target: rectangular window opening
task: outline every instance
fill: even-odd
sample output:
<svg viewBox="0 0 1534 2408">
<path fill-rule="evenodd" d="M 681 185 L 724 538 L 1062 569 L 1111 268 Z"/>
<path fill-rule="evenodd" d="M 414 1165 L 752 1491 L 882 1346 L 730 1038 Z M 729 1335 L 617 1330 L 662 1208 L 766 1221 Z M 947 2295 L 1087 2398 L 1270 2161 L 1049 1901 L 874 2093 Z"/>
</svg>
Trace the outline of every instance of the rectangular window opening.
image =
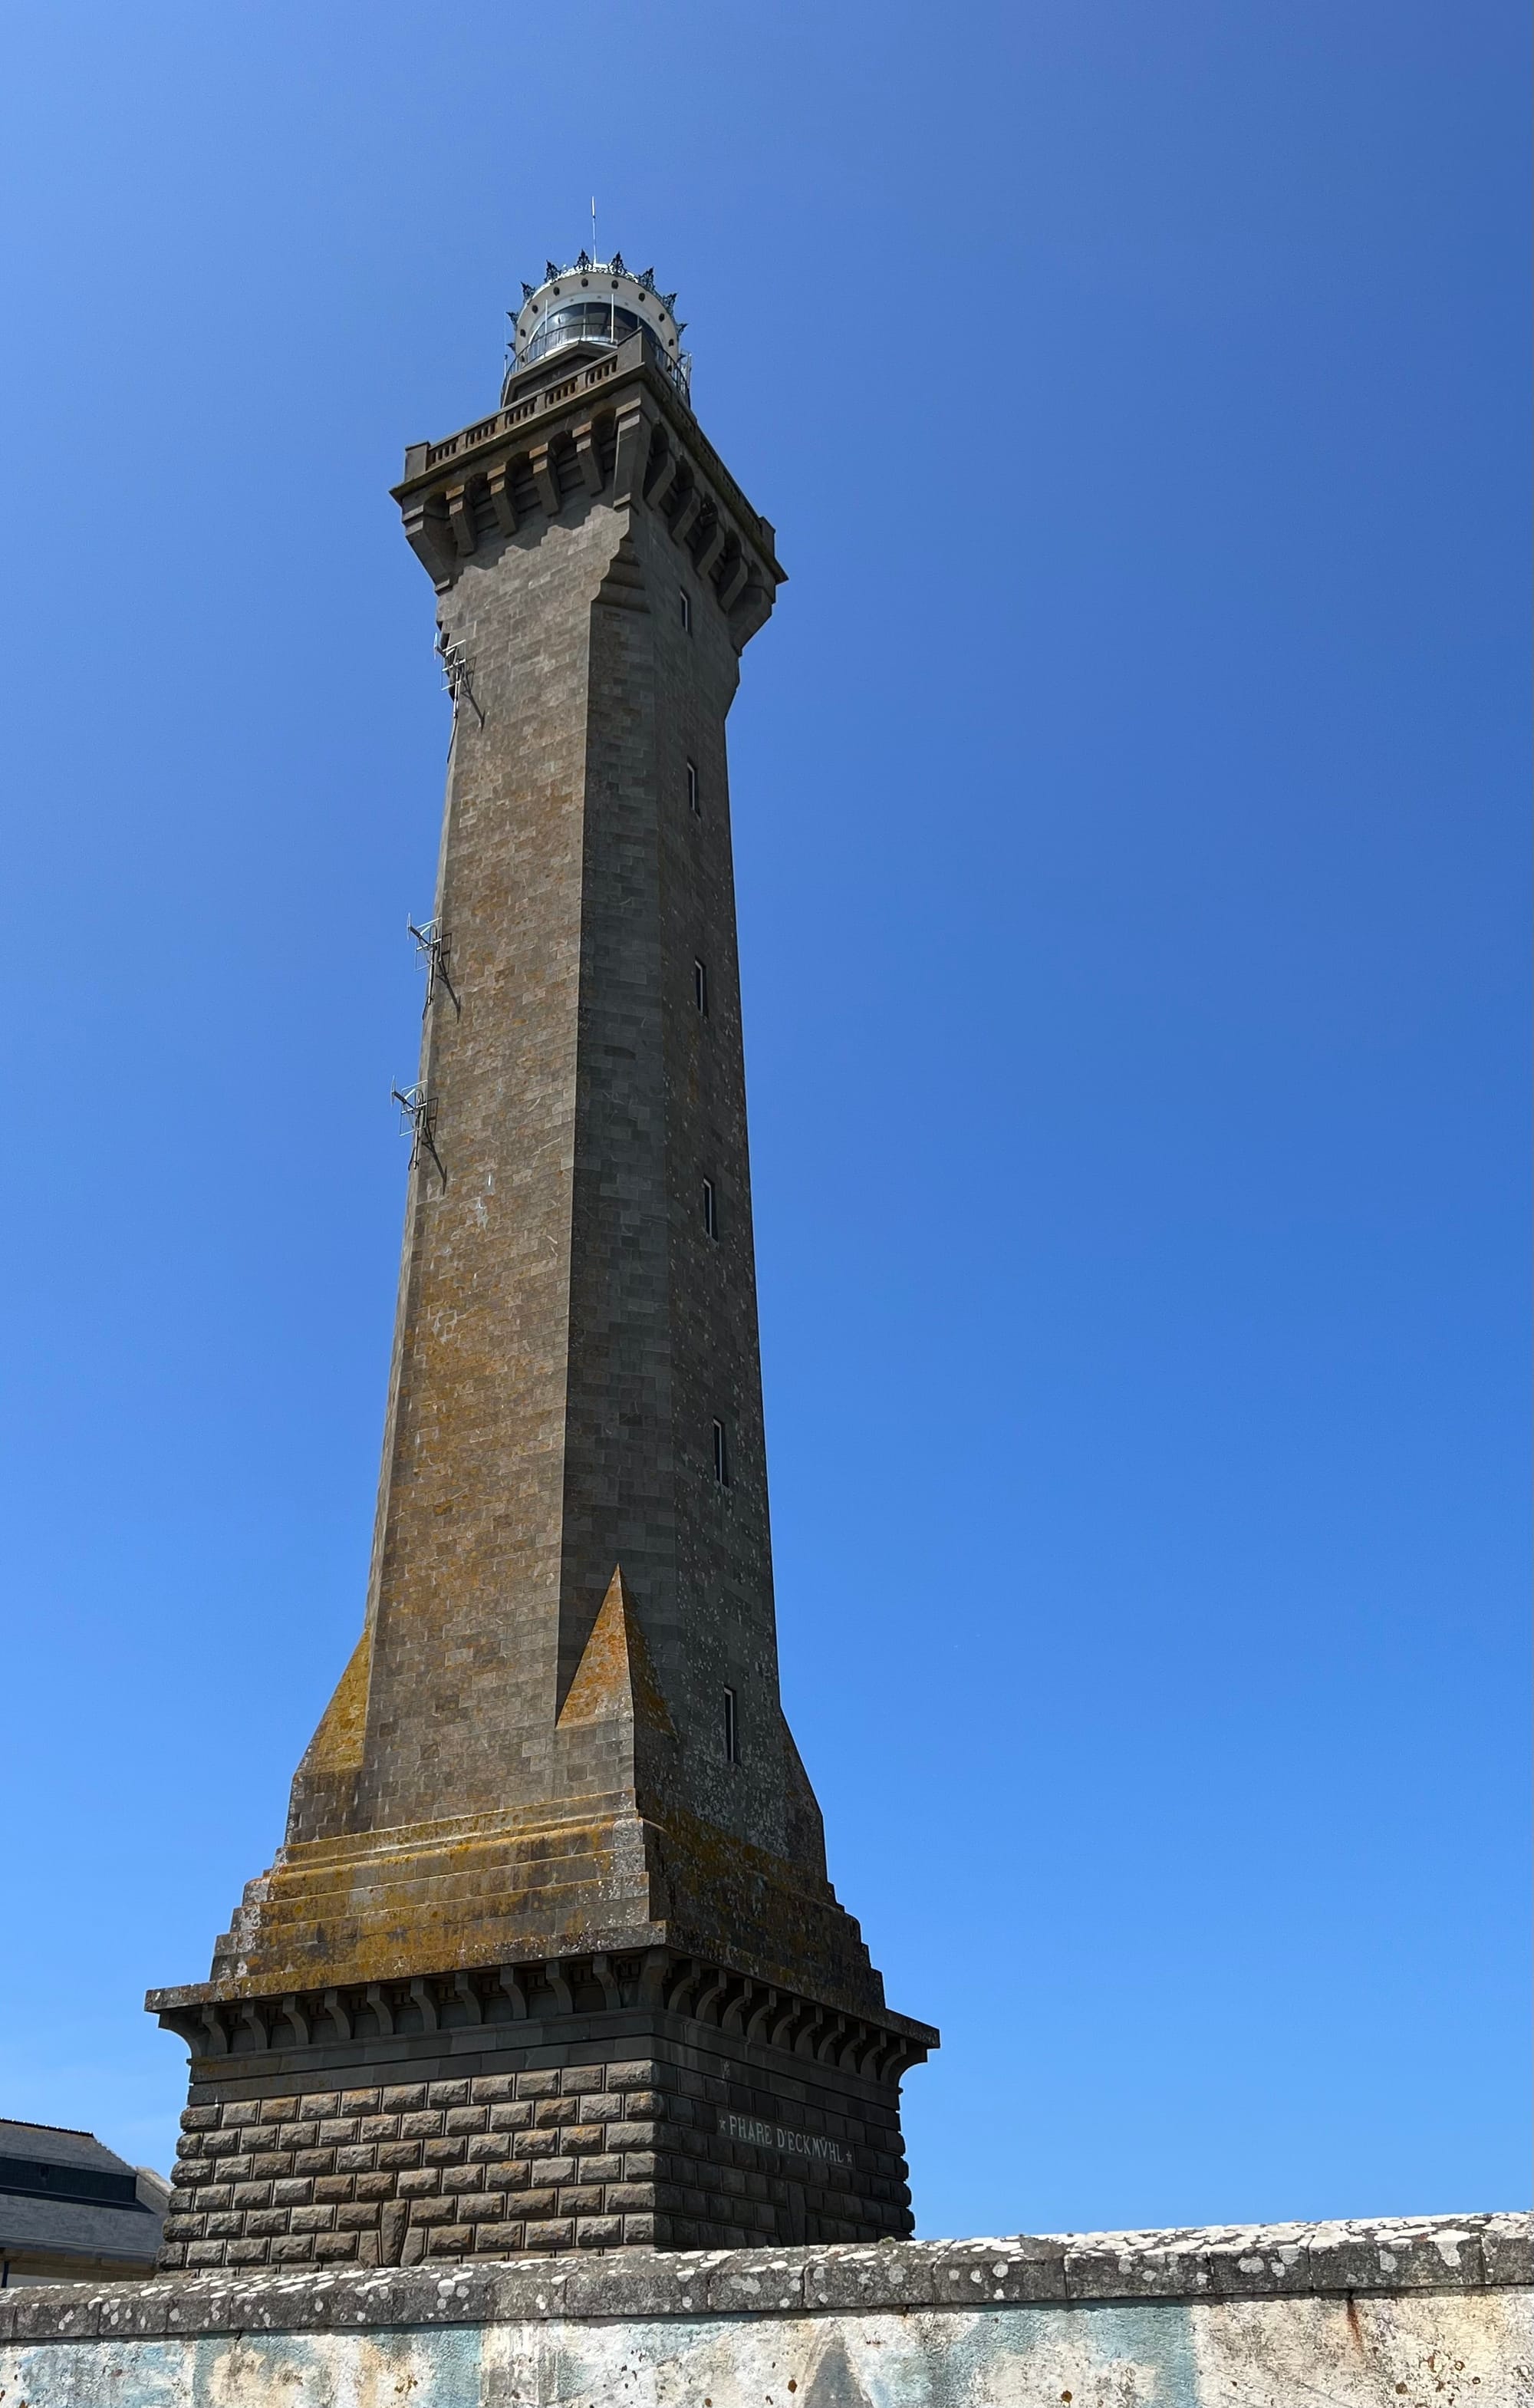
<svg viewBox="0 0 1534 2408">
<path fill-rule="evenodd" d="M 694 815 L 701 815 L 699 782 L 696 765 L 689 759 L 686 764 L 686 781 L 689 809 Z"/>
<path fill-rule="evenodd" d="M 698 1013 L 706 1018 L 709 1009 L 707 968 L 701 958 L 695 958 L 694 965 L 695 1000 Z"/>
<path fill-rule="evenodd" d="M 739 1762 L 739 1739 L 737 1692 L 727 1685 L 724 1691 L 724 1734 L 725 1760 L 732 1765 Z"/>
<path fill-rule="evenodd" d="M 703 1218 L 706 1233 L 710 1240 L 717 1240 L 719 1236 L 718 1204 L 715 1184 L 710 1179 L 705 1178 L 702 1182 L 703 1199 Z"/>
<path fill-rule="evenodd" d="M 717 1417 L 712 1424 L 714 1473 L 716 1484 L 722 1487 L 726 1487 L 731 1484 L 725 1426 Z"/>
</svg>

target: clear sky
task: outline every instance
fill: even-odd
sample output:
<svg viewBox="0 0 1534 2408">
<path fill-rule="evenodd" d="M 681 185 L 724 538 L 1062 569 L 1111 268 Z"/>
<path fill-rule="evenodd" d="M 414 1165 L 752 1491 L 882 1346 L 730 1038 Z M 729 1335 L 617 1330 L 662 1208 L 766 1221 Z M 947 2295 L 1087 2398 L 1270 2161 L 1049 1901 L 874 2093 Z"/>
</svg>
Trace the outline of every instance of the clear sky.
<svg viewBox="0 0 1534 2408">
<path fill-rule="evenodd" d="M 280 1840 L 288 1779 L 360 1626 L 406 1171 L 389 1085 L 413 1068 L 421 995 L 404 920 L 429 908 L 448 720 L 431 652 L 434 600 L 387 498 L 408 440 L 445 436 L 495 402 L 508 306 L 590 229 L 681 292 L 703 425 L 778 533 L 791 580 L 748 658 L 731 742 L 784 1692 L 827 1817 L 834 1874 L 902 2009 L 939 2023 L 946 2045 L 906 2091 L 919 2229 L 953 2233 L 1514 2206 L 1526 2164 L 1526 10 L 1512 0 L 671 1 L 454 9 L 401 0 L 58 1 L 3 12 L 6 1025 L 1 2114 L 91 2127 L 138 2161 L 169 2162 L 185 2053 L 140 2013 L 144 1986 L 203 1977 L 214 1936 Z"/>
</svg>

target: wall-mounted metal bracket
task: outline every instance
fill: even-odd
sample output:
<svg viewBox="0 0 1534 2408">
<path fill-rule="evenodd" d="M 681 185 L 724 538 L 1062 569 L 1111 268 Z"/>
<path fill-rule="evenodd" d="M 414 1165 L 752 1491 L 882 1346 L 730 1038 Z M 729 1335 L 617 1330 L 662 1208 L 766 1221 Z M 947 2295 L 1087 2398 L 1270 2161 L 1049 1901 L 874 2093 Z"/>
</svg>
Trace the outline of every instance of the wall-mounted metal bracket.
<svg viewBox="0 0 1534 2408">
<path fill-rule="evenodd" d="M 455 1013 L 461 1013 L 461 1004 L 450 976 L 451 939 L 434 917 L 420 924 L 408 921 L 408 931 L 415 940 L 419 959 L 425 968 L 426 980 L 423 1011 L 430 1010 L 438 982 L 452 999 Z"/>
<path fill-rule="evenodd" d="M 435 1106 L 423 1082 L 418 1082 L 406 1089 L 393 1088 L 392 1096 L 400 1109 L 402 1130 L 408 1130 L 411 1138 L 410 1167 L 412 1170 L 419 1165 L 423 1151 L 430 1154 L 444 1190 L 447 1182 L 445 1170 L 435 1142 Z"/>
<path fill-rule="evenodd" d="M 485 725 L 484 714 L 474 694 L 472 684 L 472 669 L 464 642 L 450 640 L 446 628 L 439 624 L 435 646 L 441 665 L 443 689 L 451 697 L 455 724 L 460 702 L 466 700 L 473 710 L 481 728 Z"/>
</svg>

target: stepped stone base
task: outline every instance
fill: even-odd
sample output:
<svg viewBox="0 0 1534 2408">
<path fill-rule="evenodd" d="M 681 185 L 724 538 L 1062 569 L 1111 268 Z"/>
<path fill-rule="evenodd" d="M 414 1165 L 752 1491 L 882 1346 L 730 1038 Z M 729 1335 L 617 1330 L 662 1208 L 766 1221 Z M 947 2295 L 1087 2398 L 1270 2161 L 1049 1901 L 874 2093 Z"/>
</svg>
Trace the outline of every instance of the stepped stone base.
<svg viewBox="0 0 1534 2408">
<path fill-rule="evenodd" d="M 526 2017 L 514 2024 L 441 2024 L 440 1985 L 421 1983 L 393 2020 L 417 2027 L 329 2042 L 299 2039 L 309 2027 L 292 2000 L 253 2007 L 267 2046 L 194 2061 L 161 2261 L 166 2272 L 389 2264 L 541 2252 L 867 2242 L 905 2237 L 912 2229 L 899 2124 L 898 2071 L 919 2052 L 898 2034 L 781 1999 L 756 2018 L 797 2049 L 691 2014 L 639 2008 Z M 692 1985 L 727 1996 L 726 1977 L 693 1971 Z"/>
</svg>

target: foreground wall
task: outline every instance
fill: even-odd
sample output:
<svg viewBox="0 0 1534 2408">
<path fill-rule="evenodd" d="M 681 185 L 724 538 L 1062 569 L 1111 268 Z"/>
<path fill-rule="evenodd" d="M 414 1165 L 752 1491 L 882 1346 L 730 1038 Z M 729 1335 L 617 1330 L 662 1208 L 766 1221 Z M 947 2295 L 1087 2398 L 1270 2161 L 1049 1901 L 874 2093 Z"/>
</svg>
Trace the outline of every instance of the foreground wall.
<svg viewBox="0 0 1534 2408">
<path fill-rule="evenodd" d="M 1534 2298 L 1528 2218 L 1475 2217 L 757 2252 L 650 2254 L 253 2278 L 170 2279 L 92 2295 L 84 2286 L 0 2294 L 0 2408 L 1534 2408 Z"/>
</svg>

